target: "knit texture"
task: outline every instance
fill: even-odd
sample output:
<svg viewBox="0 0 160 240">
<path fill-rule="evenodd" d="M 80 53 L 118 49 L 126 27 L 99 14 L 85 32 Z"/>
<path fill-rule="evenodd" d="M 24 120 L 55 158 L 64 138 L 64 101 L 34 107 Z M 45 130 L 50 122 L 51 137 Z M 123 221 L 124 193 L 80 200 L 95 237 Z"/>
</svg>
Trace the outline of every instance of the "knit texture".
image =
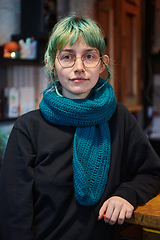
<svg viewBox="0 0 160 240">
<path fill-rule="evenodd" d="M 103 193 L 107 183 L 110 165 L 111 149 L 111 143 L 109 126 L 108 122 L 115 110 L 116 106 L 116 98 L 112 86 L 100 77 L 98 82 L 86 99 L 69 99 L 65 97 L 58 96 L 55 91 L 51 90 L 51 86 L 44 91 L 42 100 L 39 106 L 44 118 L 52 124 L 72 126 L 76 126 L 73 144 L 73 172 L 75 195 L 78 202 L 82 205 L 87 206 L 91 206 L 97 203 L 100 199 Z"/>
</svg>

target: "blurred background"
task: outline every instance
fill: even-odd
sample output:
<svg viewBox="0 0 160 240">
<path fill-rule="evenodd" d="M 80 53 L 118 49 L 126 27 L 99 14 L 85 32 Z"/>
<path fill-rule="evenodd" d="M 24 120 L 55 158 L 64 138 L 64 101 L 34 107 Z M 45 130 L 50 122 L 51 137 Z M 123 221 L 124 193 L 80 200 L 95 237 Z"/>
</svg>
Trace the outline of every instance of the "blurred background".
<svg viewBox="0 0 160 240">
<path fill-rule="evenodd" d="M 47 87 L 48 77 L 44 69 L 43 57 L 46 46 L 51 30 L 57 21 L 68 14 L 79 13 L 91 17 L 99 23 L 103 30 L 106 43 L 106 52 L 109 56 L 110 60 L 109 66 L 112 74 L 110 82 L 114 88 L 116 95 L 118 101 L 123 103 L 134 115 L 150 139 L 159 154 L 159 149 L 155 147 L 159 144 L 160 134 L 160 50 L 160 0 L 80 0 L 82 1 L 71 0 L 0 0 L 0 102 L 0 125 L 8 124 L 15 121 L 18 116 L 33 109 L 37 108 L 42 96 L 41 92 Z M 107 71 L 103 73 L 102 77 L 107 78 Z"/>
<path fill-rule="evenodd" d="M 0 0 L 0 103 L 0 157 L 3 155 L 4 149 L 11 129 L 17 117 L 22 114 L 33 109 L 37 108 L 42 96 L 43 90 L 47 87 L 48 79 L 47 73 L 45 72 L 43 58 L 49 36 L 53 27 L 57 21 L 68 14 L 77 13 L 91 17 L 99 23 L 103 30 L 106 43 L 106 54 L 108 54 L 110 59 L 109 67 L 111 71 L 111 77 L 110 81 L 116 93 L 117 100 L 122 103 L 131 111 L 146 133 L 158 154 L 160 155 L 160 55 L 160 0 L 83 0 L 79 1 L 75 0 Z M 103 78 L 107 78 L 107 70 L 102 75 Z"/>
<path fill-rule="evenodd" d="M 72 0 L 0 0 L 0 102 L 0 140 L 4 134 L 4 139 L 7 139 L 6 134 L 7 130 L 3 133 L 5 124 L 12 126 L 16 118 L 20 115 L 37 107 L 42 97 L 43 90 L 47 87 L 48 81 L 48 77 L 44 69 L 44 65 L 43 58 L 47 42 L 52 29 L 56 22 L 68 14 L 77 13 L 91 17 L 99 23 L 103 30 L 106 43 L 106 52 L 109 56 L 110 60 L 109 66 L 112 74 L 110 82 L 114 88 L 116 95 L 118 101 L 123 103 L 133 114 L 144 130 L 158 153 L 159 155 L 160 123 L 160 23 L 160 0 L 82 0 L 80 1 Z M 107 71 L 105 71 L 101 77 L 107 78 Z"/>
<path fill-rule="evenodd" d="M 0 0 L 0 169 L 2 162 L 3 156 L 8 137 L 14 123 L 18 116 L 26 112 L 37 108 L 42 96 L 43 90 L 47 87 L 48 81 L 48 76 L 44 68 L 43 58 L 46 46 L 51 30 L 57 21 L 69 14 L 74 13 L 78 13 L 89 16 L 98 22 L 102 27 L 106 43 L 106 52 L 110 59 L 109 67 L 111 71 L 111 77 L 110 81 L 116 93 L 117 100 L 122 103 L 130 110 L 144 130 L 149 139 L 159 156 L 160 156 L 160 23 L 160 0 L 55 0 Z M 107 70 L 101 76 L 107 79 Z"/>
</svg>

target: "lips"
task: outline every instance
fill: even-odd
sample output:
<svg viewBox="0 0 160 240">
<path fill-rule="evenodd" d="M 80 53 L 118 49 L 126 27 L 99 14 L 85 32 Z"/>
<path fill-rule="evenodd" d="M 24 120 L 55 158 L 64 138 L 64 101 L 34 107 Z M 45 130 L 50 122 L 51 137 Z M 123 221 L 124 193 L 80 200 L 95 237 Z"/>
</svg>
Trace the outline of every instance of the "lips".
<svg viewBox="0 0 160 240">
<path fill-rule="evenodd" d="M 89 79 L 77 77 L 75 78 L 71 78 L 70 80 L 77 83 L 87 81 Z"/>
</svg>

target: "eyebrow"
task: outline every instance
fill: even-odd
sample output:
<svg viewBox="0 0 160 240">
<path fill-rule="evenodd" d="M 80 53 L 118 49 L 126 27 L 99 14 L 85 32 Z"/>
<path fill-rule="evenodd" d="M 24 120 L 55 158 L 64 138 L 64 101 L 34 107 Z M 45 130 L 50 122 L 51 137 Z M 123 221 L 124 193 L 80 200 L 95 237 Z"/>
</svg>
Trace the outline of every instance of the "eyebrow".
<svg viewBox="0 0 160 240">
<path fill-rule="evenodd" d="M 100 52 L 95 48 L 91 48 L 93 49 L 90 48 L 89 49 L 85 49 L 84 52 L 90 52 L 94 51 L 98 53 Z M 70 49 L 66 49 L 68 48 L 64 49 L 66 48 L 63 49 L 59 52 L 65 51 L 74 53 L 75 51 L 76 50 Z"/>
</svg>

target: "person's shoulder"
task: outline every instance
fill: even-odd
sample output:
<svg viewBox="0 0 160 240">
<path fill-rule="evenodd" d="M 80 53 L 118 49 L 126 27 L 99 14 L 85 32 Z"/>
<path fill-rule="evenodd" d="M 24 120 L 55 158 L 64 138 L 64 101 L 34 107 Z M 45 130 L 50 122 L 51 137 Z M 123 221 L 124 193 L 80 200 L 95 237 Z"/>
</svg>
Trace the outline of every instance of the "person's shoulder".
<svg viewBox="0 0 160 240">
<path fill-rule="evenodd" d="M 128 111 L 129 111 L 127 107 L 121 103 L 119 102 L 117 102 L 117 107 L 119 110 Z"/>
<path fill-rule="evenodd" d="M 36 120 L 42 117 L 39 109 L 35 109 L 37 110 L 33 110 L 23 114 L 18 117 L 17 121 L 19 122 L 24 121 L 29 121 L 27 120 L 33 121 L 35 118 Z"/>
<path fill-rule="evenodd" d="M 134 115 L 130 112 L 128 108 L 121 103 L 118 102 L 116 108 L 116 109 L 111 119 L 110 118 L 110 123 L 114 123 L 114 124 L 118 123 L 116 124 L 126 127 L 124 128 L 128 127 L 131 128 L 136 125 L 137 125 L 137 121 Z"/>
<path fill-rule="evenodd" d="M 122 103 L 118 102 L 117 101 L 117 105 L 116 108 L 115 113 L 122 115 L 120 116 L 125 115 L 133 115 L 131 113 L 126 106 L 125 107 Z"/>
<path fill-rule="evenodd" d="M 27 128 L 33 126 L 33 127 L 39 125 L 39 123 L 44 121 L 44 120 L 39 109 L 35 109 L 37 110 L 33 110 L 22 115 L 18 117 L 18 118 L 15 123 L 14 127 L 16 128 L 20 128 L 27 127 Z"/>
<path fill-rule="evenodd" d="M 39 109 L 35 109 L 35 110 L 30 111 L 21 115 L 19 118 L 20 119 L 24 119 L 22 120 L 27 119 L 32 119 L 36 118 L 36 119 L 40 117 L 41 117 L 41 113 Z"/>
</svg>

